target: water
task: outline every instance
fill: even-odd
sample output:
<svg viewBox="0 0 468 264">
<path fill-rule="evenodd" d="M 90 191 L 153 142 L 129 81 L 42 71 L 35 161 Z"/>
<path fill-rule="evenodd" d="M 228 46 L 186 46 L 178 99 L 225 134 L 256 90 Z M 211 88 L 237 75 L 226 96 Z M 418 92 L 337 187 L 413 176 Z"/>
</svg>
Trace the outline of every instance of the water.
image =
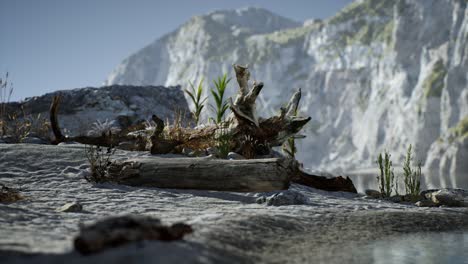
<svg viewBox="0 0 468 264">
<path fill-rule="evenodd" d="M 468 231 L 460 231 L 458 232 L 419 233 L 405 235 L 383 240 L 373 242 L 366 247 L 366 253 L 371 254 L 375 264 L 376 263 L 448 263 L 452 264 L 459 263 L 468 263 Z"/>
</svg>

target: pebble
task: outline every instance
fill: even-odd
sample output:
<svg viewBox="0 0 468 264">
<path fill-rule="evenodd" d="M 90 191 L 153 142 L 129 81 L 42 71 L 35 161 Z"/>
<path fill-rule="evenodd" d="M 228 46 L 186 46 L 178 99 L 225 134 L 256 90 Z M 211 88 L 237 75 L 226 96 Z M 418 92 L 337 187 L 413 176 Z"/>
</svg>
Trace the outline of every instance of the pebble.
<svg viewBox="0 0 468 264">
<path fill-rule="evenodd" d="M 81 212 L 83 210 L 83 206 L 80 203 L 76 202 L 71 202 L 73 203 L 68 203 L 57 209 L 57 212 Z"/>
</svg>

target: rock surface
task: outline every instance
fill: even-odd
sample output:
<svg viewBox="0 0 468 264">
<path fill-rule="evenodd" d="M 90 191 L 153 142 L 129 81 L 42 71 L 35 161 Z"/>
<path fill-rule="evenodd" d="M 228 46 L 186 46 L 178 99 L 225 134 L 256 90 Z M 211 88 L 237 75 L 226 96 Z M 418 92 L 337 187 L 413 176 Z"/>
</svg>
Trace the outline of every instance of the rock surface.
<svg viewBox="0 0 468 264">
<path fill-rule="evenodd" d="M 326 263 L 372 263 L 374 259 L 373 251 L 366 249 L 365 245 L 379 239 L 422 231 L 448 231 L 468 228 L 468 208 L 420 208 L 413 205 L 397 204 L 381 200 L 367 200 L 357 195 L 346 193 L 332 193 L 292 184 L 288 192 L 295 193 L 307 198 L 304 204 L 269 206 L 255 203 L 258 197 L 271 197 L 277 193 L 239 193 L 128 187 L 110 184 L 90 184 L 84 180 L 89 168 L 82 144 L 56 146 L 24 144 L 1 144 L 0 149 L 0 181 L 9 186 L 21 186 L 21 191 L 27 199 L 8 204 L 0 204 L 0 259 L 6 263 L 40 263 L 48 264 L 89 262 L 94 263 L 200 263 L 302 263 L 308 260 Z M 74 251 L 73 239 L 80 233 L 79 225 L 87 226 L 108 217 L 131 214 L 157 218 L 168 225 L 183 222 L 193 227 L 194 232 L 183 240 L 170 242 L 150 241 L 130 244 L 86 257 L 81 256 Z M 54 210 L 68 200 L 78 200 L 86 209 L 86 213 L 77 214 L 69 213 L 58 214 Z M 117 150 L 115 160 L 147 156 L 147 153 Z"/>
<path fill-rule="evenodd" d="M 59 91 L 36 97 L 28 98 L 23 102 L 15 102 L 7 104 L 8 111 L 15 112 L 19 112 L 22 107 L 27 115 L 37 116 L 39 113 L 43 117 L 49 118 L 49 109 L 53 97 L 60 94 L 62 98 L 59 108 L 59 121 L 63 131 L 71 135 L 88 135 L 92 132 L 100 134 L 100 129 L 117 129 L 131 125 L 138 121 L 145 120 L 150 120 L 151 115 L 155 114 L 172 122 L 177 110 L 185 114 L 182 119 L 186 122 L 190 121 L 190 112 L 182 90 L 179 86 L 168 86 L 170 87 L 154 86 L 111 85 L 98 88 L 91 88 L 93 87 Z"/>
<path fill-rule="evenodd" d="M 313 119 L 306 132 L 307 138 L 300 141 L 298 157 L 309 167 L 345 172 L 352 168 L 373 167 L 377 154 L 390 149 L 395 165 L 401 162 L 409 144 L 413 144 L 417 154 L 416 160 L 426 161 L 425 172 L 431 174 L 430 179 L 444 178 L 446 186 L 468 188 L 466 177 L 468 170 L 463 160 L 467 151 L 467 144 L 456 144 L 451 148 L 442 148 L 447 157 L 440 159 L 438 149 L 430 146 L 468 115 L 468 19 L 467 1 L 458 0 L 363 0 L 354 2 L 333 17 L 324 21 L 312 20 L 302 24 L 281 17 L 261 9 L 253 8 L 231 11 L 217 11 L 191 19 L 173 32 L 166 35 L 125 59 L 108 77 L 107 84 L 141 84 L 187 85 L 189 81 L 198 81 L 203 76 L 212 79 L 225 72 L 231 75 L 231 63 L 249 64 L 255 78 L 264 81 L 268 88 L 262 92 L 259 112 L 266 115 L 280 106 L 283 97 L 288 97 L 296 87 L 302 87 L 304 104 L 299 111 Z M 227 97 L 236 91 L 232 83 L 227 90 Z"/>
</svg>

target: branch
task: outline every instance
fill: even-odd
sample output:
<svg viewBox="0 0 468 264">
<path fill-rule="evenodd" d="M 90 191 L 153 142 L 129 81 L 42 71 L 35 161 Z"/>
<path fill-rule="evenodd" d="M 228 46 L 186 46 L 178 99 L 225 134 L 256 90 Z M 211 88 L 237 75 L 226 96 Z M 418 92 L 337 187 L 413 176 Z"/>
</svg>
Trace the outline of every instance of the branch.
<svg viewBox="0 0 468 264">
<path fill-rule="evenodd" d="M 58 114 L 58 108 L 61 98 L 60 94 L 56 96 L 54 96 L 51 104 L 50 111 L 50 119 L 52 130 L 54 134 L 55 138 L 55 143 L 57 144 L 62 142 L 66 139 L 61 132 L 60 126 L 59 125 L 57 116 Z"/>
<path fill-rule="evenodd" d="M 244 66 L 239 65 L 237 64 L 233 64 L 234 69 L 236 74 L 236 78 L 239 85 L 240 94 L 242 97 L 246 95 L 248 92 L 248 82 L 250 77 L 250 73 L 248 69 L 248 65 Z"/>
</svg>

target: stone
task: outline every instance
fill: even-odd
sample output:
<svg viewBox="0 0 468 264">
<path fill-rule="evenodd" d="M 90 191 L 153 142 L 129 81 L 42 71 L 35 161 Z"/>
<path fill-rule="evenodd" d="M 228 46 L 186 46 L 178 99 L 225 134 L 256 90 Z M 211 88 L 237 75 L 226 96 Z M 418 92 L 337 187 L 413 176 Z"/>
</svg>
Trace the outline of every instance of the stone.
<svg viewBox="0 0 468 264">
<path fill-rule="evenodd" d="M 443 189 L 435 193 L 432 193 L 432 197 L 431 197 L 433 202 L 439 205 L 444 205 L 450 207 L 458 207 L 465 206 L 465 197 L 463 196 L 463 192 L 458 191 L 454 189 Z"/>
<path fill-rule="evenodd" d="M 80 143 L 73 141 L 69 141 L 65 142 L 62 142 L 58 144 L 58 146 L 69 145 L 80 144 Z"/>
<path fill-rule="evenodd" d="M 265 201 L 267 201 L 265 196 L 262 196 L 258 198 L 254 201 L 258 204 L 262 204 L 267 202 Z"/>
<path fill-rule="evenodd" d="M 181 154 L 188 156 L 193 152 L 193 150 L 189 148 L 183 148 L 181 152 Z"/>
<path fill-rule="evenodd" d="M 443 189 L 434 189 L 426 190 L 421 192 L 421 196 L 441 206 L 453 207 L 468 206 L 468 190 L 449 188 L 445 188 Z"/>
<path fill-rule="evenodd" d="M 81 212 L 83 210 L 83 206 L 80 203 L 76 202 L 70 202 L 72 203 L 68 203 L 57 209 L 57 212 Z"/>
<path fill-rule="evenodd" d="M 370 189 L 366 189 L 365 192 L 366 195 L 370 197 L 375 199 L 379 199 L 383 197 L 382 196 L 380 192 L 376 190 Z"/>
<path fill-rule="evenodd" d="M 0 203 L 10 203 L 18 201 L 23 199 L 23 197 L 18 190 L 14 188 L 8 187 L 0 183 Z"/>
<path fill-rule="evenodd" d="M 135 143 L 133 142 L 126 141 L 124 142 L 120 142 L 118 146 L 116 147 L 119 149 L 126 150 L 130 150 L 128 151 L 135 149 Z"/>
<path fill-rule="evenodd" d="M 244 160 L 245 158 L 245 157 L 237 153 L 233 152 L 229 152 L 227 156 L 227 159 L 232 160 Z"/>
<path fill-rule="evenodd" d="M 23 139 L 22 138 L 21 143 L 30 144 L 46 144 L 48 143 L 44 140 L 37 137 L 27 137 Z"/>
<path fill-rule="evenodd" d="M 437 207 L 438 205 L 431 200 L 422 200 L 415 203 L 415 205 L 419 207 Z"/>
<path fill-rule="evenodd" d="M 167 241 L 180 240 L 186 235 L 192 233 L 193 229 L 189 225 L 182 223 L 176 223 L 170 226 L 163 225 L 159 219 L 147 216 L 129 215 L 123 215 L 125 216 L 110 217 L 103 220 L 99 221 L 94 224 L 80 227 L 80 232 L 74 241 L 74 246 L 77 251 L 83 254 L 90 254 L 97 253 L 106 249 L 123 245 L 128 243 L 146 240 L 156 240 Z"/>
<path fill-rule="evenodd" d="M 402 196 L 398 195 L 396 195 L 386 198 L 386 200 L 396 203 L 401 203 L 403 201 Z"/>
<path fill-rule="evenodd" d="M 1 139 L 4 143 L 8 144 L 13 143 L 15 143 L 15 141 L 14 137 L 10 136 L 11 135 L 8 135 L 1 137 L 0 141 Z"/>
<path fill-rule="evenodd" d="M 215 157 L 218 153 L 218 149 L 215 147 L 210 147 L 206 149 L 206 153 L 209 155 L 215 155 Z"/>
<path fill-rule="evenodd" d="M 275 206 L 296 205 L 302 205 L 307 204 L 308 200 L 308 198 L 302 194 L 298 192 L 289 190 L 285 190 L 287 191 L 280 192 L 272 195 L 268 197 L 263 196 L 256 199 L 256 203 L 262 204 L 265 203 L 269 206 Z"/>
</svg>

